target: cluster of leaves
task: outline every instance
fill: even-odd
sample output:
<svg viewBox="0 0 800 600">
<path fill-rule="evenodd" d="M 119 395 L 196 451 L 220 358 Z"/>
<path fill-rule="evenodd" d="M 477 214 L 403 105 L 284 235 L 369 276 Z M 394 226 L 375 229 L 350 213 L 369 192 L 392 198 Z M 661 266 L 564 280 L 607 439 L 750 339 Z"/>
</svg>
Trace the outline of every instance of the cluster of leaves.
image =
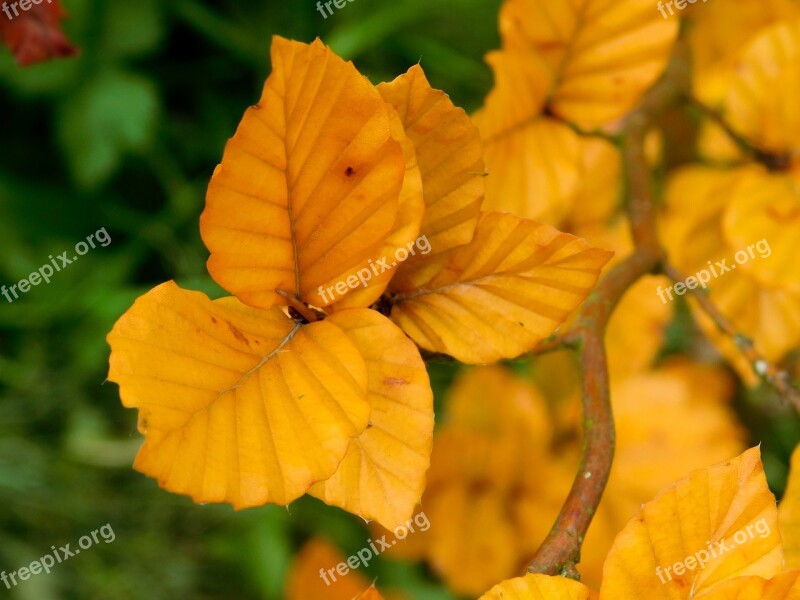
<svg viewBox="0 0 800 600">
<path fill-rule="evenodd" d="M 480 212 L 483 190 L 482 152 L 477 131 L 465 113 L 429 85 L 420 67 L 377 88 L 318 41 L 308 45 L 276 37 L 272 50 L 273 69 L 258 104 L 248 109 L 210 183 L 200 231 L 212 254 L 207 265 L 213 278 L 236 296 L 215 301 L 167 282 L 139 299 L 108 336 L 112 349 L 109 379 L 118 383 L 124 405 L 139 408 L 139 426 L 146 439 L 135 465 L 171 491 L 190 495 L 198 502 L 228 502 L 239 508 L 271 503 L 288 504 L 306 492 L 391 528 L 410 518 L 423 490 L 433 430 L 432 396 L 422 357 L 403 331 L 422 348 L 473 363 L 517 357 L 551 334 L 586 296 L 611 254 L 547 226 L 508 214 Z M 367 281 L 363 288 L 337 299 L 320 293 L 416 240 L 424 235 L 433 249 Z"/>
</svg>

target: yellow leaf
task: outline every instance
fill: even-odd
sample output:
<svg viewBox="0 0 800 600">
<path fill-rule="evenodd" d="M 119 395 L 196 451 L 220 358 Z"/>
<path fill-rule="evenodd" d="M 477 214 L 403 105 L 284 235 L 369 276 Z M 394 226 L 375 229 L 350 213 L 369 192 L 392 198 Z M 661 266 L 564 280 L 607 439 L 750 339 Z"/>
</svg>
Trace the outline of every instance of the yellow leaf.
<svg viewBox="0 0 800 600">
<path fill-rule="evenodd" d="M 768 489 L 758 448 L 753 448 L 731 461 L 695 472 L 659 494 L 634 517 L 617 537 L 605 563 L 600 598 L 604 600 L 647 597 L 695 598 L 727 579 L 739 576 L 771 577 L 779 573 L 783 565 L 783 554 L 774 497 Z"/>
<path fill-rule="evenodd" d="M 741 50 L 747 47 L 754 37 L 764 28 L 780 20 L 791 20 L 800 16 L 800 5 L 794 0 L 737 0 L 733 11 L 729 2 L 715 2 L 699 3 L 689 9 L 690 27 L 687 27 L 687 39 L 692 52 L 693 82 L 694 95 L 708 104 L 716 106 L 724 97 L 730 88 L 730 79 L 735 73 Z"/>
<path fill-rule="evenodd" d="M 601 269 L 611 256 L 610 252 L 590 247 L 580 239 L 539 223 L 500 213 L 482 213 L 473 242 L 449 252 L 447 264 L 420 287 L 405 287 L 399 282 L 391 316 L 419 346 L 431 351 L 449 354 L 464 363 L 487 363 L 518 356 L 552 333 L 584 299 L 596 282 Z"/>
<path fill-rule="evenodd" d="M 552 71 L 554 84 L 550 94 L 549 106 L 554 113 L 567 120 L 585 127 L 598 126 L 617 120 L 634 107 L 644 93 L 663 72 L 678 32 L 679 19 L 665 19 L 651 0 L 584 0 L 577 2 L 553 2 L 549 0 L 506 0 L 500 12 L 500 26 L 504 49 L 509 51 L 539 53 Z"/>
<path fill-rule="evenodd" d="M 425 510 L 432 524 L 429 551 L 433 558 L 433 566 L 455 593 L 472 596 L 513 572 L 519 567 L 518 561 L 520 538 L 518 532 L 505 516 L 505 507 L 502 496 L 491 490 L 475 492 L 464 486 L 452 485 L 442 490 L 425 504 Z"/>
<path fill-rule="evenodd" d="M 551 80 L 544 66 L 532 56 L 505 52 L 495 52 L 486 57 L 495 75 L 495 86 L 488 96 L 483 109 L 473 116 L 484 142 L 487 169 L 485 210 L 506 210 L 523 217 L 532 218 L 555 225 L 563 219 L 572 208 L 581 170 L 581 139 L 567 126 L 541 115 Z"/>
<path fill-rule="evenodd" d="M 780 529 L 783 540 L 787 567 L 792 568 L 800 568 L 800 444 L 795 450 L 792 456 L 790 474 L 786 490 L 779 507 L 779 519 Z"/>
<path fill-rule="evenodd" d="M 525 576 L 508 580 L 498 584 L 480 598 L 480 600 L 593 600 L 597 595 L 580 582 L 564 578 L 537 574 L 526 574 Z"/>
<path fill-rule="evenodd" d="M 707 600 L 797 600 L 800 596 L 800 569 L 780 574 L 769 580 L 758 577 L 740 577 L 724 582 L 710 592 L 701 595 L 698 599 Z"/>
<path fill-rule="evenodd" d="M 416 249 L 412 246 L 417 240 L 425 211 L 425 203 L 423 199 L 423 183 L 415 149 L 411 140 L 404 135 L 402 124 L 396 110 L 389 108 L 394 136 L 401 141 L 406 165 L 406 172 L 399 198 L 397 221 L 378 254 L 378 261 L 385 260 L 376 264 L 369 261 L 358 268 L 349 272 L 350 283 L 355 284 L 355 290 L 349 285 L 345 296 L 333 296 L 336 292 L 335 288 L 326 289 L 325 298 L 337 298 L 329 309 L 336 310 L 371 306 L 381 296 L 400 265 L 398 253 L 405 252 L 407 257 L 409 249 L 425 251 L 425 246 Z M 382 268 L 384 263 L 391 267 L 387 269 Z M 429 243 L 428 252 L 432 249 Z M 357 278 L 358 284 L 353 278 Z"/>
<path fill-rule="evenodd" d="M 370 583 L 361 572 L 350 570 L 344 577 L 336 571 L 336 565 L 346 562 L 346 558 L 340 550 L 330 542 L 320 538 L 313 538 L 303 546 L 296 556 L 287 576 L 285 600 L 309 600 L 313 599 L 336 600 L 354 600 Z"/>
<path fill-rule="evenodd" d="M 765 287 L 782 289 L 800 295 L 800 265 L 795 258 L 797 241 L 800 236 L 800 185 L 791 177 L 785 174 L 754 171 L 747 177 L 742 178 L 738 186 L 730 192 L 729 204 L 723 218 L 722 230 L 732 252 L 732 261 L 737 269 L 744 270 Z"/>
<path fill-rule="evenodd" d="M 416 65 L 392 82 L 380 84 L 377 88 L 383 98 L 399 112 L 406 134 L 413 143 L 421 171 L 426 209 L 420 233 L 428 238 L 432 248 L 431 255 L 439 254 L 454 247 L 468 243 L 472 238 L 484 196 L 484 174 L 483 151 L 478 131 L 464 111 L 453 104 L 444 92 L 431 88 L 421 67 Z"/>
<path fill-rule="evenodd" d="M 303 494 L 314 483 L 334 474 L 350 443 L 366 428 L 371 411 L 367 399 L 367 369 L 359 351 L 337 325 L 323 321 L 304 326 L 295 325 L 279 308 L 263 311 L 246 307 L 232 297 L 213 302 L 201 293 L 183 290 L 168 281 L 141 297 L 118 321 L 108 337 L 111 348 L 109 379 L 119 384 L 123 405 L 139 409 L 139 428 L 146 438 L 134 465 L 169 491 L 190 495 L 197 502 L 229 502 L 237 509 L 269 503 L 287 504 Z"/>
<path fill-rule="evenodd" d="M 795 153 L 800 149 L 800 104 L 796 100 L 800 92 L 800 19 L 787 23 L 781 23 L 767 28 L 754 39 L 738 58 L 727 96 L 724 102 L 724 116 L 734 129 L 761 149 L 778 154 L 790 152 Z"/>
<path fill-rule="evenodd" d="M 259 104 L 247 110 L 211 181 L 201 222 L 201 235 L 211 253 L 207 268 L 214 279 L 248 305 L 264 308 L 287 303 L 274 291 L 279 288 L 317 306 L 328 305 L 317 290 L 336 284 L 377 257 L 397 218 L 398 200 L 406 169 L 402 147 L 393 134 L 389 109 L 373 86 L 349 63 L 344 62 L 318 41 L 308 45 L 275 37 L 272 48 L 273 72 L 267 80 Z"/>
<path fill-rule="evenodd" d="M 429 466 L 433 431 L 433 400 L 426 368 L 415 345 L 388 319 L 373 310 L 355 309 L 335 313 L 325 320 L 344 332 L 366 361 L 368 376 L 368 400 L 371 406 L 370 426 L 353 441 L 337 471 L 331 478 L 312 487 L 309 493 L 330 504 L 339 506 L 366 519 L 374 520 L 391 529 L 410 519 L 425 487 L 425 474 Z"/>
</svg>

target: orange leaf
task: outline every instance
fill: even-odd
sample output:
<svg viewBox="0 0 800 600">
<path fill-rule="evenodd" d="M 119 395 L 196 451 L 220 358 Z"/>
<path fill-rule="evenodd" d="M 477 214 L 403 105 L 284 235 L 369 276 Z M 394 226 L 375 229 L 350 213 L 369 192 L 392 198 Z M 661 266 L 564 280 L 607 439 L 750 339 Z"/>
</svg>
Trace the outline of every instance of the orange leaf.
<svg viewBox="0 0 800 600">
<path fill-rule="evenodd" d="M 334 569 L 338 564 L 346 562 L 346 558 L 336 546 L 326 540 L 319 538 L 313 538 L 303 546 L 296 556 L 287 577 L 285 600 L 353 600 L 370 584 L 360 571 L 350 570 L 344 577 Z"/>
<path fill-rule="evenodd" d="M 580 139 L 569 127 L 543 115 L 548 90 L 552 82 L 545 65 L 533 55 L 504 52 L 493 52 L 487 58 L 495 76 L 495 86 L 488 96 L 483 109 L 473 116 L 484 141 L 487 170 L 485 210 L 507 210 L 521 216 L 540 220 L 552 224 L 560 222 L 570 211 L 578 184 L 581 166 Z"/>
<path fill-rule="evenodd" d="M 421 170 L 426 208 L 421 231 L 429 240 L 434 255 L 467 243 L 472 239 L 484 194 L 484 177 L 483 151 L 478 131 L 464 111 L 453 104 L 444 92 L 431 88 L 421 67 L 414 65 L 407 73 L 396 78 L 393 82 L 380 84 L 377 88 L 383 98 L 399 112 L 407 134 L 414 145 Z"/>
<path fill-rule="evenodd" d="M 494 587 L 480 598 L 480 600 L 592 600 L 598 596 L 582 583 L 561 577 L 549 576 L 537 574 L 528 574 L 523 577 L 516 578 L 502 582 Z"/>
<path fill-rule="evenodd" d="M 501 213 L 482 213 L 473 242 L 449 251 L 447 264 L 417 288 L 399 280 L 392 317 L 419 346 L 434 352 L 446 353 L 465 363 L 485 363 L 518 356 L 552 333 L 584 299 L 596 281 L 602 267 L 611 257 L 611 252 L 590 247 L 580 239 L 536 222 Z"/>
<path fill-rule="evenodd" d="M 407 251 L 409 246 L 417 240 L 425 211 L 425 203 L 423 199 L 423 183 L 413 143 L 403 132 L 403 126 L 396 110 L 389 108 L 395 138 L 400 139 L 406 163 L 406 172 L 399 198 L 398 216 L 392 231 L 384 243 L 379 253 L 379 260 L 384 257 L 391 268 L 384 270 L 382 265 L 373 269 L 370 263 L 360 265 L 359 269 L 349 272 L 350 282 L 356 284 L 341 296 L 337 296 L 335 302 L 330 306 L 333 310 L 347 308 L 368 307 L 380 298 L 395 272 L 399 248 Z M 336 289 L 328 289 L 326 293 L 326 298 L 336 293 Z M 351 278 L 358 277 L 358 284 Z"/>
<path fill-rule="evenodd" d="M 337 325 L 323 321 L 299 327 L 279 309 L 263 311 L 247 307 L 231 297 L 213 302 L 201 293 L 183 290 L 170 281 L 142 296 L 119 320 L 107 338 L 112 348 L 109 379 L 119 384 L 123 405 L 139 408 L 139 428 L 146 438 L 134 465 L 169 491 L 190 495 L 197 502 L 229 502 L 239 509 L 269 502 L 287 504 L 307 491 L 312 484 L 334 474 L 351 441 L 366 428 L 370 412 L 367 400 L 367 369 L 359 351 Z"/>
<path fill-rule="evenodd" d="M 426 368 L 415 345 L 391 321 L 373 310 L 355 309 L 335 313 L 325 320 L 341 329 L 366 360 L 368 375 L 368 399 L 372 410 L 369 427 L 353 441 L 337 471 L 331 478 L 312 487 L 309 493 L 333 505 L 339 506 L 366 519 L 373 519 L 391 529 L 405 522 L 411 517 L 425 487 L 425 474 L 429 466 L 433 432 L 433 400 Z"/>
<path fill-rule="evenodd" d="M 584 0 L 580 2 L 552 2 L 548 0 L 506 0 L 501 10 L 500 25 L 504 50 L 541 55 L 553 74 L 553 89 L 549 92 L 551 110 L 564 119 L 586 127 L 597 126 L 617 120 L 634 107 L 644 93 L 663 72 L 678 32 L 679 19 L 664 19 L 651 0 L 623 0 L 615 2 L 604 0 Z"/>
<path fill-rule="evenodd" d="M 698 596 L 703 600 L 797 600 L 800 596 L 800 569 L 790 572 L 782 573 L 768 580 L 758 577 L 741 577 L 732 579 L 721 584 L 708 593 Z"/>
<path fill-rule="evenodd" d="M 389 109 L 373 86 L 349 63 L 344 62 L 318 41 L 308 45 L 275 37 L 272 48 L 273 72 L 267 80 L 260 102 L 247 110 L 235 136 L 230 140 L 210 184 L 201 223 L 202 238 L 211 252 L 207 267 L 216 281 L 248 305 L 264 308 L 287 303 L 274 291 L 279 288 L 319 307 L 331 303 L 320 296 L 318 288 L 334 285 L 377 257 L 396 220 L 399 196 L 406 169 L 403 149 L 393 133 Z"/>
<path fill-rule="evenodd" d="M 790 474 L 786 490 L 779 507 L 779 523 L 785 551 L 787 567 L 792 568 L 800 568 L 800 444 L 792 454 Z"/>
<path fill-rule="evenodd" d="M 777 511 L 774 498 L 767 486 L 758 448 L 753 448 L 731 461 L 696 472 L 663 491 L 634 517 L 617 537 L 605 563 L 601 593 L 601 600 L 646 597 L 695 598 L 727 579 L 737 576 L 773 577 L 781 570 L 783 563 L 781 540 L 777 525 Z"/>
</svg>

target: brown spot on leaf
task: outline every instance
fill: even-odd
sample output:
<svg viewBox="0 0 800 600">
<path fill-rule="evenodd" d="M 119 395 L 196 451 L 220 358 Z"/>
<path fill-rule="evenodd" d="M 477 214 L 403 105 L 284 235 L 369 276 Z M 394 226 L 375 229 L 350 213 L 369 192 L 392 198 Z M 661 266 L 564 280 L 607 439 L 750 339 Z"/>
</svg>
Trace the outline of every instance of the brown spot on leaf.
<svg viewBox="0 0 800 600">
<path fill-rule="evenodd" d="M 401 378 L 389 377 L 385 377 L 382 384 L 389 386 L 393 386 L 406 385 L 410 383 L 407 379 Z"/>
<path fill-rule="evenodd" d="M 212 322 L 212 323 L 216 324 L 217 322 L 216 318 L 212 316 L 211 318 Z"/>
<path fill-rule="evenodd" d="M 248 340 L 239 329 L 234 326 L 230 323 L 228 323 L 229 328 L 236 339 L 249 345 L 249 341 Z"/>
<path fill-rule="evenodd" d="M 345 171 L 345 175 L 348 177 L 352 177 L 355 173 L 355 171 L 352 167 L 348 166 Z"/>
</svg>

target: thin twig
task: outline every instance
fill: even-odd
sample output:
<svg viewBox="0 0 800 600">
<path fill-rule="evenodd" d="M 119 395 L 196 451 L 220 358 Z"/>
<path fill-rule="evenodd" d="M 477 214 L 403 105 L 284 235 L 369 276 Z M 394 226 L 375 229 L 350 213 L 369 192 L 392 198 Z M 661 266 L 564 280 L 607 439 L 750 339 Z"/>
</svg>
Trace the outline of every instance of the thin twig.
<svg viewBox="0 0 800 600">
<path fill-rule="evenodd" d="M 776 367 L 764 358 L 756 349 L 752 340 L 737 329 L 724 315 L 705 292 L 701 290 L 687 288 L 703 312 L 710 318 L 721 333 L 731 339 L 743 356 L 747 360 L 758 377 L 774 388 L 777 393 L 787 402 L 791 404 L 800 412 L 800 391 L 791 384 L 791 376 L 787 372 Z M 665 275 L 675 282 L 681 282 L 686 280 L 682 273 L 669 264 L 664 264 L 662 269 Z"/>
<path fill-rule="evenodd" d="M 695 98 L 688 96 L 687 99 L 689 105 L 708 118 L 723 130 L 730 139 L 737 144 L 737 146 L 771 171 L 785 171 L 791 166 L 792 160 L 790 155 L 786 154 L 777 154 L 758 147 L 735 130 L 726 119 L 716 111 Z"/>
</svg>

